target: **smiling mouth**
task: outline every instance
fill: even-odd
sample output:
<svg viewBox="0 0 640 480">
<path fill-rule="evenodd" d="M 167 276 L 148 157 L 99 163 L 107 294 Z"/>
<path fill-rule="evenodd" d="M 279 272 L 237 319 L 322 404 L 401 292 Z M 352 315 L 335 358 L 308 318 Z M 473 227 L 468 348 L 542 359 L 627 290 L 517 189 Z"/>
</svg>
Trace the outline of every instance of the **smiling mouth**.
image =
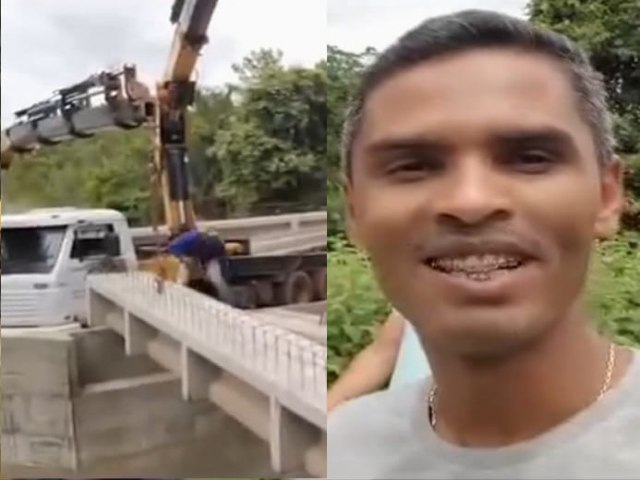
<svg viewBox="0 0 640 480">
<path fill-rule="evenodd" d="M 424 263 L 430 268 L 440 273 L 460 278 L 472 280 L 478 282 L 486 282 L 494 279 L 517 271 L 528 263 L 529 260 L 525 257 L 511 254 L 476 254 L 454 257 L 435 257 L 427 258 Z"/>
</svg>

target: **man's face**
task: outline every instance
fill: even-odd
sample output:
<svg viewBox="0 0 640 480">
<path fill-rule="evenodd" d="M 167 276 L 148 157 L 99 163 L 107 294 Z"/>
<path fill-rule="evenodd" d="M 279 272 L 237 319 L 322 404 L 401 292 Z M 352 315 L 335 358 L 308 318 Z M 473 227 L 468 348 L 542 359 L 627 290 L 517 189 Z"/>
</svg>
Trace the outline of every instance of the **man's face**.
<svg viewBox="0 0 640 480">
<path fill-rule="evenodd" d="M 505 353 L 535 339 L 567 316 L 582 292 L 594 239 L 612 234 L 616 227 L 621 201 L 619 164 L 599 168 L 590 130 L 581 117 L 568 75 L 552 58 L 518 51 L 496 49 L 471 51 L 436 59 L 397 74 L 376 88 L 367 100 L 362 128 L 354 146 L 352 177 L 347 190 L 352 236 L 370 256 L 382 288 L 400 312 L 412 321 L 430 344 L 466 355 L 493 355 Z"/>
</svg>

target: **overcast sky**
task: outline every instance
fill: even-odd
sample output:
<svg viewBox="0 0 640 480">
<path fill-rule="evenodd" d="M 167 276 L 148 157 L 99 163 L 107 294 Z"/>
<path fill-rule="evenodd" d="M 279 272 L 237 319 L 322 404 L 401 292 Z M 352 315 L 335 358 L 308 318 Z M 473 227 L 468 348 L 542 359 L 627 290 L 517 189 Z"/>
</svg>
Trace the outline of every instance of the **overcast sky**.
<svg viewBox="0 0 640 480">
<path fill-rule="evenodd" d="M 1 5 L 2 64 L 1 107 L 2 126 L 7 126 L 12 120 L 14 111 L 46 98 L 56 89 L 75 83 L 98 71 L 119 66 L 126 62 L 137 63 L 142 79 L 151 83 L 162 74 L 171 42 L 173 27 L 168 21 L 172 0 L 2 0 Z M 400 34 L 426 17 L 478 6 L 478 0 L 220 0 L 209 31 L 210 44 L 206 46 L 199 64 L 198 79 L 204 85 L 221 85 L 235 79 L 230 65 L 240 60 L 251 51 L 263 47 L 281 48 L 287 62 L 311 65 L 325 56 L 327 43 L 358 52 L 368 46 L 384 48 Z M 482 7 L 523 17 L 526 0 L 485 0 Z"/>
<path fill-rule="evenodd" d="M 13 118 L 14 111 L 50 96 L 54 90 L 77 82 L 98 71 L 119 66 L 127 62 L 137 63 L 141 77 L 152 84 L 164 72 L 173 33 L 173 25 L 169 22 L 172 0 L 1 0 L 2 69 L 1 102 L 2 125 L 6 126 Z M 326 0 L 219 0 L 209 31 L 210 42 L 203 51 L 198 67 L 198 79 L 203 84 L 220 85 L 235 79 L 230 64 L 239 61 L 252 50 L 264 47 L 281 48 L 287 62 L 312 65 L 326 56 Z"/>
<path fill-rule="evenodd" d="M 415 26 L 426 18 L 465 9 L 478 8 L 497 11 L 519 17 L 524 17 L 527 0 L 448 0 L 327 0 L 327 35 L 328 43 L 350 51 L 361 51 L 369 45 L 379 50 L 386 47 L 407 30 Z"/>
</svg>

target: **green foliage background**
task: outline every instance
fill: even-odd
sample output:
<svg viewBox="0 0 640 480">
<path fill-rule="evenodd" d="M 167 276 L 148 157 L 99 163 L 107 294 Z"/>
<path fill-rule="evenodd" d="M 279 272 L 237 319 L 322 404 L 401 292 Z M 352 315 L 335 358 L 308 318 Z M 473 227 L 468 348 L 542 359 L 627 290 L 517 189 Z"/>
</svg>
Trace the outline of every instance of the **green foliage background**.
<svg viewBox="0 0 640 480">
<path fill-rule="evenodd" d="M 640 184 L 640 11 L 637 0 L 532 0 L 528 7 L 529 15 L 534 22 L 565 34 L 585 47 L 594 65 L 605 77 L 615 124 L 617 152 L 624 160 L 626 167 L 627 206 L 622 219 L 623 230 L 617 238 L 602 245 L 594 255 L 589 283 L 589 303 L 598 326 L 622 343 L 640 346 Z M 358 53 L 343 51 L 336 47 L 328 47 L 328 92 L 329 112 L 328 133 L 329 189 L 327 201 L 332 239 L 330 243 L 328 292 L 329 298 L 329 383 L 333 382 L 355 354 L 369 343 L 378 323 L 386 318 L 390 308 L 373 279 L 366 259 L 345 241 L 343 200 L 341 196 L 339 143 L 342 118 L 359 75 L 377 53 L 371 49 Z"/>
<path fill-rule="evenodd" d="M 189 117 L 189 159 L 192 178 L 192 193 L 197 213 L 205 218 L 214 218 L 317 209 L 324 209 L 326 201 L 326 136 L 327 114 L 326 87 L 327 83 L 326 62 L 321 60 L 312 68 L 283 65 L 282 52 L 266 49 L 254 52 L 233 67 L 238 76 L 238 82 L 216 89 L 201 87 Z M 38 207 L 67 206 L 115 208 L 124 212 L 133 224 L 150 222 L 150 190 L 148 165 L 152 157 L 152 135 L 146 130 L 102 134 L 88 140 L 72 142 L 41 150 L 33 155 L 18 158 L 4 181 L 3 194 L 7 211 Z"/>
</svg>

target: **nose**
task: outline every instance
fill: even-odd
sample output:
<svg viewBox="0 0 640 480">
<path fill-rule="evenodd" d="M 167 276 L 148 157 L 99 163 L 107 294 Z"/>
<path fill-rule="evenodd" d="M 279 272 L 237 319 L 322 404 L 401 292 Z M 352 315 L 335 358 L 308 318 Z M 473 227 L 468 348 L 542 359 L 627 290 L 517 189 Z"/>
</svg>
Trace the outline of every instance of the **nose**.
<svg viewBox="0 0 640 480">
<path fill-rule="evenodd" d="M 513 205 L 511 200 L 506 193 L 504 181 L 497 172 L 492 172 L 490 167 L 479 161 L 459 162 L 457 169 L 453 170 L 439 199 L 436 212 L 439 222 L 459 227 L 479 226 L 496 221 L 505 220 L 511 216 Z"/>
</svg>

